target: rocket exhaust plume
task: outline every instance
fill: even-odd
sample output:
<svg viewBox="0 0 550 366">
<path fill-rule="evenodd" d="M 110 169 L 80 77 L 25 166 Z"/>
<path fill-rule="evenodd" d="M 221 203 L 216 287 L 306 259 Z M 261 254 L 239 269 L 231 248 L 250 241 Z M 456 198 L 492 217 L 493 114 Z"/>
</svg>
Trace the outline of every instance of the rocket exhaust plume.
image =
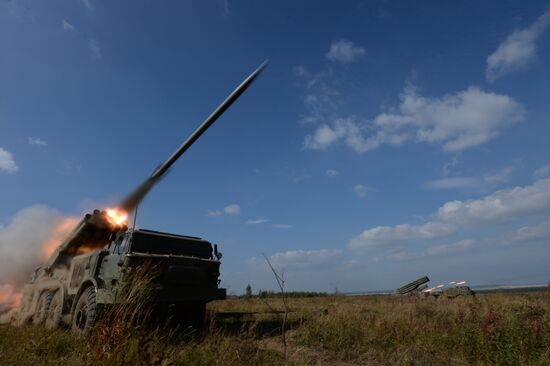
<svg viewBox="0 0 550 366">
<path fill-rule="evenodd" d="M 78 219 L 64 216 L 58 211 L 42 205 L 37 205 L 25 208 L 16 213 L 10 222 L 4 227 L 0 229 L 0 313 L 18 304 L 21 296 L 20 291 L 23 285 L 27 283 L 33 270 L 38 266 L 44 263 L 57 247 L 62 240 L 74 227 Z"/>
</svg>

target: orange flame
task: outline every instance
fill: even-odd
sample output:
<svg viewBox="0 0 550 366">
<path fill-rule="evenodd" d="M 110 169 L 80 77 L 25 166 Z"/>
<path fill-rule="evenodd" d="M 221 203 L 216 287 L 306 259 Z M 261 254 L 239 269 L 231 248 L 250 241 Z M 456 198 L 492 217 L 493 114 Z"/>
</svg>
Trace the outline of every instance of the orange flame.
<svg viewBox="0 0 550 366">
<path fill-rule="evenodd" d="M 117 208 L 107 208 L 106 211 L 108 217 L 111 222 L 116 225 L 126 225 L 128 221 L 128 214 L 126 211 L 120 210 Z"/>
</svg>

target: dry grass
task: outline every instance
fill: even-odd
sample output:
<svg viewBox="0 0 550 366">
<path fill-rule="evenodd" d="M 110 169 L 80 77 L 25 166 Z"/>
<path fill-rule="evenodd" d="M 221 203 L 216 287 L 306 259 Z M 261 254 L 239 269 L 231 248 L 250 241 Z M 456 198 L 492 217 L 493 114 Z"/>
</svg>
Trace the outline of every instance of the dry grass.
<svg viewBox="0 0 550 366">
<path fill-rule="evenodd" d="M 462 365 L 466 364 L 493 365 L 550 365 L 550 294 L 543 293 L 516 294 L 480 294 L 476 298 L 440 299 L 422 299 L 387 297 L 338 297 L 287 299 L 291 312 L 288 316 L 288 364 L 303 365 L 328 364 L 377 364 Z M 257 312 L 261 314 L 214 320 L 204 331 L 178 330 L 163 326 L 152 328 L 140 323 L 112 322 L 102 328 L 98 326 L 91 338 L 78 339 L 63 330 L 53 332 L 30 326 L 20 328 L 0 327 L 0 365 L 62 364 L 69 365 L 113 365 L 136 364 L 179 365 L 274 365 L 284 363 L 280 333 L 280 315 L 268 313 L 273 310 L 283 310 L 281 299 L 242 299 L 213 302 L 209 307 L 210 312 Z"/>
</svg>

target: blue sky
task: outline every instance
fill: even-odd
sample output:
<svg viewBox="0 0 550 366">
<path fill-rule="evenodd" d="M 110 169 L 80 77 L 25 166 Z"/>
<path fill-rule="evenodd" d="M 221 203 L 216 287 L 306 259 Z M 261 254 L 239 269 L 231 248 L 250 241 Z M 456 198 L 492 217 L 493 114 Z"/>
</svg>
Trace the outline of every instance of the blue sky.
<svg viewBox="0 0 550 366">
<path fill-rule="evenodd" d="M 550 6 L 544 1 L 426 2 L 368 1 L 331 2 L 183 1 L 11 1 L 0 1 L 0 253 L 2 262 L 19 263 L 48 231 L 48 223 L 115 203 L 163 161 L 246 75 L 268 57 L 272 64 L 234 106 L 188 151 L 140 207 L 139 227 L 200 236 L 219 244 L 223 252 L 222 283 L 230 292 L 241 293 L 249 282 L 254 290 L 276 287 L 261 253 L 270 256 L 274 265 L 286 274 L 288 289 L 357 291 L 394 288 L 423 274 L 437 282 L 465 280 L 472 284 L 546 282 L 550 277 L 547 263 L 550 253 L 550 158 L 549 154 Z M 25 240 L 19 241 L 19 230 L 25 231 Z"/>
</svg>

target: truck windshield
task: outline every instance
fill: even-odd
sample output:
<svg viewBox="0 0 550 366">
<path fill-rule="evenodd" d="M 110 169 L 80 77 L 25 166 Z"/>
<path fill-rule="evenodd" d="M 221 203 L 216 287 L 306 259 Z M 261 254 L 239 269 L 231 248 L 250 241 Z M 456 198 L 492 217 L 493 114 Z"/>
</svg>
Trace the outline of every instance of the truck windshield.
<svg viewBox="0 0 550 366">
<path fill-rule="evenodd" d="M 131 252 L 135 252 L 157 254 L 166 254 L 190 256 L 208 259 L 212 259 L 212 244 L 199 238 L 182 236 L 145 230 L 137 230 L 133 232 L 130 249 Z"/>
</svg>

